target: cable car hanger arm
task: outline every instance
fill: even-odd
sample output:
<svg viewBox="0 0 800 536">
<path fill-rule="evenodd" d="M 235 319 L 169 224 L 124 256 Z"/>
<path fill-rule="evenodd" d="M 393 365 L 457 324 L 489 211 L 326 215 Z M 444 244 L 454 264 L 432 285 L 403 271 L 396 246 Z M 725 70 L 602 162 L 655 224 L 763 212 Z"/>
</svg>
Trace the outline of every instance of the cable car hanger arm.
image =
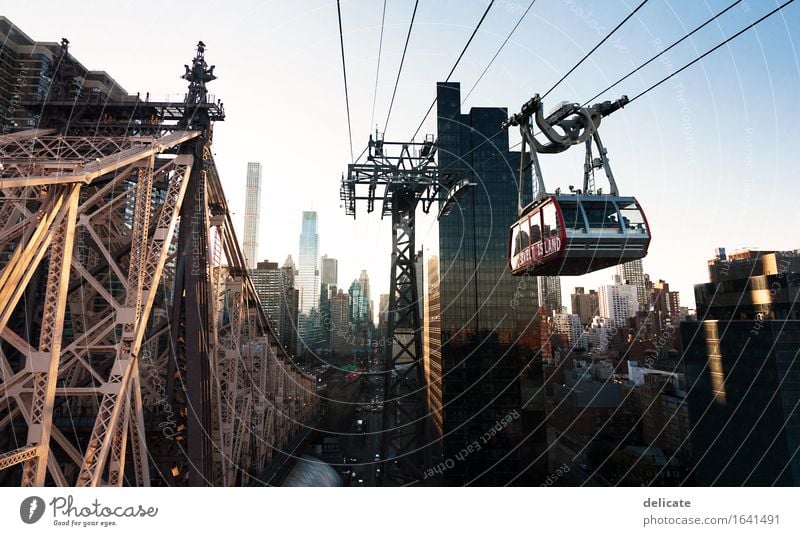
<svg viewBox="0 0 800 536">
<path fill-rule="evenodd" d="M 519 125 L 522 141 L 518 188 L 518 210 L 520 214 L 524 211 L 523 198 L 525 183 L 525 173 L 529 167 L 533 167 L 533 203 L 546 199 L 547 195 L 537 153 L 552 154 L 563 152 L 575 145 L 583 143 L 586 147 L 586 156 L 584 168 L 584 186 L 582 192 L 589 193 L 594 191 L 594 169 L 603 168 L 609 181 L 610 195 L 618 195 L 618 189 L 609 165 L 607 154 L 599 135 L 598 130 L 602 118 L 623 107 L 628 101 L 626 95 L 614 102 L 609 101 L 598 103 L 589 107 L 583 107 L 576 103 L 563 102 L 546 116 L 544 116 L 542 98 L 537 93 L 523 105 L 520 112 L 511 116 L 502 123 L 502 128 Z M 533 119 L 548 142 L 544 143 L 537 140 L 532 128 Z M 592 141 L 597 145 L 599 158 L 592 158 Z M 527 145 L 531 148 L 529 166 L 525 161 Z"/>
</svg>

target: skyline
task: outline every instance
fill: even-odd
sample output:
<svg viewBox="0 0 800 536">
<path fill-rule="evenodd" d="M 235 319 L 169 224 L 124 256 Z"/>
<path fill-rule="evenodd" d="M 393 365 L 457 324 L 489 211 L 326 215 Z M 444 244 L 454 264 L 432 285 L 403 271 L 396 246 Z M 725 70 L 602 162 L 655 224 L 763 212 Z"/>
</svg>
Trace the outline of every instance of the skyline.
<svg viewBox="0 0 800 536">
<path fill-rule="evenodd" d="M 389 225 L 374 215 L 348 220 L 338 202 L 339 179 L 349 156 L 334 4 L 319 2 L 297 6 L 249 3 L 221 22 L 199 19 L 156 40 L 136 42 L 135 27 L 149 24 L 141 3 L 119 6 L 131 22 L 125 29 L 114 26 L 98 2 L 88 2 L 89 21 L 98 31 L 83 33 L 88 19 L 65 5 L 35 2 L 7 6 L 6 15 L 35 39 L 71 38 L 71 51 L 90 68 L 105 68 L 128 92 L 183 93 L 180 71 L 198 37 L 208 44 L 208 61 L 218 67 L 214 91 L 227 105 L 228 119 L 214 130 L 219 165 L 241 238 L 246 161 L 270 162 L 264 169 L 264 191 L 279 187 L 284 195 L 264 197 L 258 258 L 282 258 L 295 251 L 296 233 L 280 231 L 303 210 L 319 211 L 322 250 L 340 258 L 342 274 L 369 269 L 378 295 L 388 290 Z M 791 43 L 799 38 L 800 9 L 792 5 L 646 96 L 641 101 L 604 122 L 604 139 L 622 192 L 637 195 L 653 228 L 653 240 L 644 271 L 670 282 L 688 306 L 694 301 L 692 285 L 706 281 L 706 262 L 716 247 L 786 250 L 799 247 L 792 233 L 790 189 L 793 173 L 787 153 L 799 134 L 779 129 L 779 110 L 790 110 L 797 95 L 799 66 Z M 464 113 L 472 106 L 501 106 L 514 113 L 532 94 L 547 87 L 590 48 L 629 10 L 623 5 L 608 6 L 595 12 L 575 0 L 538 2 L 462 107 Z M 444 77 L 485 6 L 485 2 L 421 4 L 386 138 L 406 139 L 414 130 L 435 93 L 435 83 Z M 557 100 L 579 100 L 595 92 L 728 4 L 724 2 L 647 5 L 544 103 L 548 107 Z M 377 3 L 342 2 L 351 101 L 371 103 L 374 88 L 381 6 Z M 774 4 L 739 6 L 603 98 L 634 94 L 764 13 Z M 502 2 L 490 14 L 452 77 L 468 92 L 525 7 Z M 387 20 L 374 123 L 383 124 L 412 5 L 392 2 L 387 6 Z M 543 161 L 546 182 L 554 187 L 577 182 L 580 166 L 576 155 Z M 370 131 L 371 106 L 357 105 L 353 106 L 354 151 L 360 152 Z M 611 272 L 561 281 L 565 291 L 578 286 L 593 288 L 611 279 Z M 426 248 L 437 239 L 433 222 L 418 227 L 418 242 Z M 315 121 L 326 126 L 321 133 L 309 133 L 303 111 L 313 107 Z M 420 133 L 435 131 L 431 115 Z M 284 128 L 265 130 L 260 125 L 280 122 Z M 241 62 L 242 50 L 251 50 L 255 58 Z M 258 55 L 261 49 L 289 51 L 273 55 Z M 158 53 L 163 60 L 154 64 L 143 59 Z M 294 31 L 302 19 L 305 32 Z M 438 47 L 439 42 L 455 43 L 452 47 Z"/>
<path fill-rule="evenodd" d="M 611 267 L 585 276 L 554 276 L 561 279 L 561 303 L 571 314 L 570 296 L 575 293 L 576 288 L 598 290 L 601 286 L 613 284 L 618 273 L 618 267 Z M 680 299 L 681 306 L 687 307 L 691 310 L 695 310 L 694 286 L 707 284 L 708 272 L 705 271 L 705 280 L 701 279 L 691 284 L 690 288 L 692 292 L 686 295 L 681 292 Z M 643 274 L 649 276 L 652 282 L 663 280 L 672 286 L 672 281 L 668 272 L 649 270 L 645 266 Z M 746 251 L 755 251 L 756 248 L 741 245 L 732 247 L 729 243 L 718 246 L 730 254 Z M 319 231 L 319 250 L 326 252 L 320 256 L 320 260 L 326 257 L 339 261 L 340 257 L 334 252 L 323 249 L 323 234 Z M 716 248 L 700 258 L 707 262 L 713 259 L 716 253 Z M 428 254 L 426 247 L 426 254 L 423 260 L 427 263 L 428 258 L 436 256 L 436 252 Z M 346 281 L 358 280 L 358 275 L 350 279 L 344 275 Z M 261 257 L 258 262 L 271 259 L 273 257 Z M 598 273 L 608 277 L 601 280 L 597 278 Z M 368 269 L 356 267 L 355 272 L 360 272 Z M 800 248 L 796 247 L 791 249 L 773 251 L 794 251 Z M 345 283 L 340 282 L 339 288 L 345 290 Z M 598 279 L 596 283 L 586 281 L 591 281 Z M 640 261 L 643 265 L 646 258 Z M 294 251 L 290 254 L 294 257 Z M 565 281 L 570 285 L 565 285 Z"/>
</svg>

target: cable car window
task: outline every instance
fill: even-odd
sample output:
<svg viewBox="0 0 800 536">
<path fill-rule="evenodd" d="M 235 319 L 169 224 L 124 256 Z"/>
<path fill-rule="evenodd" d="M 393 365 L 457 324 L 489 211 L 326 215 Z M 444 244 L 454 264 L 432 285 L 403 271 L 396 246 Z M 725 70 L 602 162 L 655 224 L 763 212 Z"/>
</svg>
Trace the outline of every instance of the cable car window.
<svg viewBox="0 0 800 536">
<path fill-rule="evenodd" d="M 630 201 L 626 202 L 619 202 L 620 213 L 627 233 L 638 234 L 646 234 L 646 230 L 644 218 L 641 212 L 634 201 Z"/>
<path fill-rule="evenodd" d="M 560 200 L 559 203 L 562 213 L 564 226 L 567 231 L 586 233 L 584 218 L 577 201 L 566 201 Z"/>
<path fill-rule="evenodd" d="M 582 203 L 588 220 L 589 228 L 591 233 L 621 233 L 621 227 L 616 208 L 614 204 L 609 200 L 588 201 L 584 200 Z"/>
<path fill-rule="evenodd" d="M 538 212 L 534 212 L 529 219 L 530 225 L 530 242 L 533 244 L 542 240 L 541 231 L 540 216 Z"/>
<path fill-rule="evenodd" d="M 515 247 L 518 241 L 519 229 L 519 225 L 515 224 L 511 230 L 511 240 L 510 247 L 512 256 L 516 255 L 519 251 Z"/>
<path fill-rule="evenodd" d="M 527 248 L 530 244 L 528 237 L 528 233 L 526 229 L 527 225 L 526 226 L 524 222 L 520 225 L 515 225 L 514 228 L 513 241 L 514 239 L 514 255 L 519 255 L 519 253 Z"/>
<path fill-rule="evenodd" d="M 543 234 L 544 238 L 558 235 L 558 228 L 556 208 L 553 203 L 546 203 L 541 209 L 543 221 Z"/>
</svg>

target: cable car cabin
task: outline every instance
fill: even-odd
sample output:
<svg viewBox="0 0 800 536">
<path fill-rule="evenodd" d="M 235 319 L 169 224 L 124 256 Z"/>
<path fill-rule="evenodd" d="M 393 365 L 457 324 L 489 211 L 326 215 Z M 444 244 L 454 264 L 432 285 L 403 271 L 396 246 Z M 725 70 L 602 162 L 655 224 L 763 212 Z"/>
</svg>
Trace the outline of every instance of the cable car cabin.
<svg viewBox="0 0 800 536">
<path fill-rule="evenodd" d="M 646 256 L 651 237 L 646 218 L 635 198 L 606 195 L 551 195 L 539 202 L 531 205 L 510 229 L 509 256 L 510 269 L 513 275 L 580 275 L 640 258 Z"/>
</svg>

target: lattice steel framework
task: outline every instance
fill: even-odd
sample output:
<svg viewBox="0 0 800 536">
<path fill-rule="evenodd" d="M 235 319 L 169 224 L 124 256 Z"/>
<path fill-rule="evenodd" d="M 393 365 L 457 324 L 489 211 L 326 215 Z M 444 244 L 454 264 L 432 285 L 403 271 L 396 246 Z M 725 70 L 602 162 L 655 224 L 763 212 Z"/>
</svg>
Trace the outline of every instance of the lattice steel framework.
<svg viewBox="0 0 800 536">
<path fill-rule="evenodd" d="M 419 143 L 384 142 L 377 134 L 375 139 L 370 137 L 366 162 L 350 164 L 341 185 L 340 196 L 347 214 L 356 217 L 356 202 L 366 202 L 368 213 L 374 211 L 376 200 L 381 204 L 381 217 L 392 216 L 392 250 L 386 349 L 384 357 L 384 391 L 383 434 L 381 444 L 383 484 L 408 484 L 420 480 L 428 464 L 429 448 L 427 418 L 427 389 L 423 360 L 423 338 L 415 243 L 415 215 L 418 205 L 427 213 L 435 202 L 439 202 L 439 215 L 447 213 L 465 188 L 472 185 L 468 180 L 455 178 L 457 171 L 441 177 L 435 161 L 437 147 L 431 135 Z M 400 153 L 392 155 L 385 151 L 397 148 Z"/>
<path fill-rule="evenodd" d="M 236 237 L 211 150 L 213 121 L 225 118 L 220 105 L 210 102 L 204 85 L 215 76 L 205 63 L 203 43 L 184 77 L 191 83 L 185 102 L 168 105 L 183 112 L 148 125 L 148 135 L 126 134 L 117 119 L 97 123 L 94 136 L 58 126 L 57 112 L 49 119 L 55 128 L 23 131 L 0 137 L 0 482 L 27 485 L 55 485 L 246 484 L 314 413 L 316 379 L 301 372 L 285 354 L 261 308 Z M 89 123 L 93 112 L 85 110 L 81 117 Z"/>
</svg>

